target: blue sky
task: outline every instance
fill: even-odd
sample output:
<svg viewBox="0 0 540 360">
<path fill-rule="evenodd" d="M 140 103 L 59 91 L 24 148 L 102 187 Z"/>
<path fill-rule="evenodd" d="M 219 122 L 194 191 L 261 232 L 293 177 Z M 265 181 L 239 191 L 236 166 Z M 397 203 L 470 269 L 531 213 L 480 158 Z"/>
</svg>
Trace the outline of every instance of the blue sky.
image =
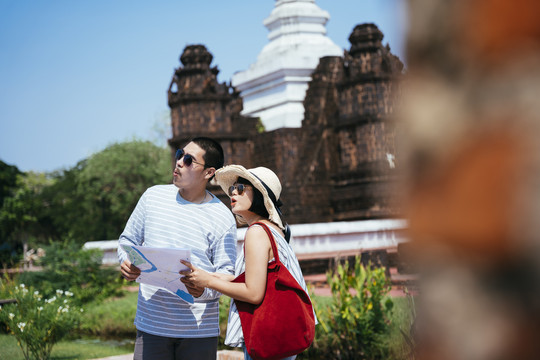
<svg viewBox="0 0 540 360">
<path fill-rule="evenodd" d="M 181 65 L 179 57 L 187 44 L 204 44 L 214 56 L 212 65 L 220 69 L 219 82 L 229 82 L 233 73 L 247 69 L 267 42 L 267 30 L 262 23 L 274 8 L 275 0 L 174 0 L 141 1 L 137 0 L 0 0 L 0 160 L 26 171 L 51 171 L 71 168 L 79 161 L 115 142 L 127 141 L 135 138 L 164 143 L 163 131 L 168 110 L 166 92 L 175 69 Z M 348 38 L 355 25 L 368 22 L 375 23 L 384 32 L 383 44 L 389 43 L 393 53 L 405 61 L 406 11 L 404 0 L 316 0 L 317 5 L 331 14 L 327 24 L 328 36 L 343 49 L 350 49 Z"/>
</svg>

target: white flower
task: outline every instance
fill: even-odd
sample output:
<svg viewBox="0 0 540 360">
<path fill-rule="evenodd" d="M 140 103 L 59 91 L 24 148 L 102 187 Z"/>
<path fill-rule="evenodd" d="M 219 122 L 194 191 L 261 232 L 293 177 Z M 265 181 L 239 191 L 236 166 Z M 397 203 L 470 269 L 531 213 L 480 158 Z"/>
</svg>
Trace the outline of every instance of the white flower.
<svg viewBox="0 0 540 360">
<path fill-rule="evenodd" d="M 56 300 L 56 296 L 53 296 L 52 298 L 45 301 L 47 303 L 51 303 L 55 301 Z"/>
<path fill-rule="evenodd" d="M 13 319 L 15 315 L 13 313 L 9 313 L 9 317 L 11 321 Z"/>
<path fill-rule="evenodd" d="M 42 311 L 43 309 L 44 308 L 40 306 L 39 308 L 38 306 L 38 311 Z"/>
<path fill-rule="evenodd" d="M 37 296 L 35 297 L 39 296 L 39 291 L 34 291 L 34 296 Z"/>
<path fill-rule="evenodd" d="M 63 291 L 61 290 L 56 290 L 56 294 L 60 296 L 61 295 L 63 294 Z"/>
<path fill-rule="evenodd" d="M 64 304 L 67 304 L 68 300 L 66 298 L 64 301 Z"/>
<path fill-rule="evenodd" d="M 25 288 L 25 284 L 20 284 L 20 287 L 24 289 Z"/>
<path fill-rule="evenodd" d="M 70 310 L 66 307 L 67 308 L 64 308 L 60 311 L 64 313 L 65 313 L 69 311 Z"/>
<path fill-rule="evenodd" d="M 17 325 L 21 331 L 22 332 L 23 332 L 25 327 L 26 323 L 22 322 L 18 323 Z"/>
<path fill-rule="evenodd" d="M 72 297 L 74 294 L 72 292 L 66 291 L 65 290 L 65 295 L 69 297 Z"/>
<path fill-rule="evenodd" d="M 81 308 L 80 311 L 81 312 L 85 311 Z"/>
</svg>

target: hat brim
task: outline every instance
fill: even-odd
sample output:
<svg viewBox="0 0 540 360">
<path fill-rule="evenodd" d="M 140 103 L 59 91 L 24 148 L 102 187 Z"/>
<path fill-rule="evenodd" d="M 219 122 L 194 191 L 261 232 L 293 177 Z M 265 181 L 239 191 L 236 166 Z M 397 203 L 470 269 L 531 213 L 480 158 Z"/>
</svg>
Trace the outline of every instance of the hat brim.
<svg viewBox="0 0 540 360">
<path fill-rule="evenodd" d="M 228 165 L 217 170 L 215 174 L 215 179 L 225 193 L 228 194 L 228 189 L 235 183 L 239 177 L 246 179 L 258 190 L 262 193 L 265 207 L 269 214 L 269 220 L 277 225 L 282 229 L 284 229 L 284 227 L 278 212 L 274 204 L 271 200 L 267 190 L 258 178 L 247 169 L 240 165 Z"/>
</svg>

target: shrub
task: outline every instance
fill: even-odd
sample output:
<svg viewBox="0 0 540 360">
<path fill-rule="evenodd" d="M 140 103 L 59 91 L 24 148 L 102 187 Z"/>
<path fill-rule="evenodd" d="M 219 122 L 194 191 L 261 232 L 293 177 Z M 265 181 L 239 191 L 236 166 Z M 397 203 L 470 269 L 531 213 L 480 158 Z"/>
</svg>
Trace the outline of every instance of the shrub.
<svg viewBox="0 0 540 360">
<path fill-rule="evenodd" d="M 40 260 L 44 270 L 40 272 L 25 272 L 20 275 L 19 282 L 38 288 L 46 296 L 53 296 L 57 288 L 74 293 L 74 299 L 80 306 L 91 301 L 102 300 L 108 297 L 119 294 L 120 287 L 124 283 L 117 269 L 103 267 L 101 263 L 102 251 L 95 249 L 91 250 L 81 249 L 80 245 L 68 240 L 57 242 L 52 242 L 44 248 L 46 255 Z"/>
<path fill-rule="evenodd" d="M 80 328 L 80 334 L 84 336 L 98 337 L 104 339 L 135 339 L 136 335 L 136 330 L 134 323 L 137 305 L 138 292 L 130 292 L 125 290 L 122 296 L 111 297 L 102 301 L 98 301 L 90 303 L 85 306 L 85 310 Z"/>
<path fill-rule="evenodd" d="M 72 301 L 73 293 L 57 290 L 55 295 L 50 298 L 46 298 L 36 290 L 23 284 L 16 286 L 4 277 L 0 286 L 0 294 L 15 299 L 17 303 L 4 305 L 0 309 L 0 322 L 5 324 L 10 333 L 14 335 L 26 359 L 49 359 L 53 346 L 79 324 L 82 309 L 73 306 Z"/>
<path fill-rule="evenodd" d="M 231 300 L 229 296 L 222 295 L 219 300 L 219 321 L 220 335 L 218 339 L 218 349 L 222 350 L 223 349 L 229 350 L 232 349 L 224 344 L 227 328 L 228 323 L 229 311 Z"/>
<path fill-rule="evenodd" d="M 332 292 L 332 299 L 326 307 L 315 307 L 318 319 L 320 323 L 317 327 L 315 343 L 298 358 L 324 359 L 328 358 L 337 359 L 385 359 L 389 356 L 386 336 L 390 333 L 390 317 L 393 306 L 392 300 L 387 295 L 390 289 L 390 282 L 386 277 L 384 268 L 372 268 L 371 265 L 364 267 L 357 256 L 354 267 L 350 268 L 348 262 L 338 265 L 336 272 L 327 272 L 327 280 Z"/>
</svg>

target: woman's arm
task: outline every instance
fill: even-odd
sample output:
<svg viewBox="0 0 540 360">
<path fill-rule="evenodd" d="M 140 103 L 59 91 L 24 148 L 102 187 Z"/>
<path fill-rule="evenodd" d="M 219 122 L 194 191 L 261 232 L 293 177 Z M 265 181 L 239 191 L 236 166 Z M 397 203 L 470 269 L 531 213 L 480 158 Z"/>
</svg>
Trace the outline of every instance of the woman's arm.
<svg viewBox="0 0 540 360">
<path fill-rule="evenodd" d="M 225 281 L 232 281 L 235 277 L 234 275 L 230 274 L 219 273 L 215 272 L 216 273 L 211 273 L 211 275 Z"/>
<path fill-rule="evenodd" d="M 181 280 L 184 282 L 190 282 L 198 286 L 204 286 L 218 291 L 234 299 L 255 304 L 261 303 L 265 293 L 266 285 L 267 267 L 269 259 L 271 246 L 268 236 L 264 230 L 258 226 L 247 229 L 245 240 L 245 283 L 233 283 L 223 279 L 196 267 L 186 261 L 181 261 L 192 270 L 183 271 L 179 273 L 186 276 Z"/>
</svg>

